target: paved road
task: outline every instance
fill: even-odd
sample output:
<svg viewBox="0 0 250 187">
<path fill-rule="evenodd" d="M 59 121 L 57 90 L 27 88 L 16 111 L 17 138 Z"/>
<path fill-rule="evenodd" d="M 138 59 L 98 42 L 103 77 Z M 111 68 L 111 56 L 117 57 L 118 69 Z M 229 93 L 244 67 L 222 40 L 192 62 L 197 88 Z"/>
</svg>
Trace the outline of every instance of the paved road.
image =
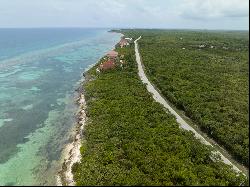
<svg viewBox="0 0 250 187">
<path fill-rule="evenodd" d="M 210 143 L 196 131 L 190 125 L 186 123 L 184 119 L 179 115 L 177 113 L 167 102 L 159 93 L 150 82 L 146 76 L 143 68 L 139 52 L 138 48 L 138 44 L 137 41 L 141 39 L 141 35 L 134 43 L 135 43 L 135 49 L 136 59 L 138 66 L 139 73 L 138 71 L 138 73 L 143 83 L 147 84 L 147 90 L 151 93 L 153 94 L 153 99 L 154 97 L 155 101 L 161 104 L 167 109 L 169 110 L 171 114 L 173 114 L 176 118 L 177 122 L 179 123 L 181 128 L 192 131 L 199 140 L 204 144 L 212 146 L 212 144 Z M 223 154 L 218 151 L 214 152 L 217 153 L 218 153 L 225 164 L 232 165 L 234 170 L 238 172 L 240 172 L 240 170 L 226 158 Z"/>
</svg>

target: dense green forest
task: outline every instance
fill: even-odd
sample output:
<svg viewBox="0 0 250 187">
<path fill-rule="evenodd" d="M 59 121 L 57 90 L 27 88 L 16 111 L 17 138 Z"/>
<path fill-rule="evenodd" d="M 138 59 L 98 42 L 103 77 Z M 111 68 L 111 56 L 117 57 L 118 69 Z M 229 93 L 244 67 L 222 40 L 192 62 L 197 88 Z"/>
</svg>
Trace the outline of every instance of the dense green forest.
<svg viewBox="0 0 250 187">
<path fill-rule="evenodd" d="M 224 147 L 239 161 L 248 167 L 249 161 L 249 138 L 248 136 L 249 128 L 248 124 L 249 120 L 249 90 L 249 62 L 248 58 L 249 44 L 249 32 L 241 31 L 178 31 L 174 30 L 170 31 L 156 30 L 127 30 L 123 32 L 135 37 L 142 35 L 142 39 L 139 41 L 140 51 L 147 74 L 164 96 L 179 109 L 183 110 L 187 116 L 191 118 L 202 130 Z"/>
<path fill-rule="evenodd" d="M 74 164 L 72 171 L 77 185 L 167 185 L 239 185 L 248 183 L 246 179 L 242 174 L 238 175 L 233 171 L 231 167 L 221 162 L 217 156 L 211 153 L 212 148 L 204 145 L 197 140 L 191 132 L 180 129 L 174 117 L 166 112 L 161 104 L 155 102 L 150 94 L 146 91 L 146 86 L 142 84 L 137 74 L 137 65 L 135 61 L 134 50 L 134 45 L 129 47 L 116 49 L 120 54 L 124 54 L 126 63 L 123 69 L 121 67 L 97 74 L 95 70 L 97 65 L 88 71 L 86 76 L 87 80 L 84 84 L 84 91 L 87 104 L 87 108 L 86 112 L 88 117 L 84 132 L 84 138 L 82 142 L 81 152 L 82 158 L 80 163 Z"/>
</svg>

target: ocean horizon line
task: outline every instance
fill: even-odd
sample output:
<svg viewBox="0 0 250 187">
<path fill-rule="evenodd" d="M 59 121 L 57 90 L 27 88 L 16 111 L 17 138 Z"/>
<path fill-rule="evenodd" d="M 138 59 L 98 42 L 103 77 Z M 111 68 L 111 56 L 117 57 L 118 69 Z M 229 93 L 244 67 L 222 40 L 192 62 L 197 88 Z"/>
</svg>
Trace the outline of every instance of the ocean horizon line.
<svg viewBox="0 0 250 187">
<path fill-rule="evenodd" d="M 52 27 L 43 26 L 41 27 L 0 27 L 0 29 L 108 29 L 112 30 L 121 29 L 131 29 L 131 30 L 135 29 L 156 30 L 183 30 L 206 31 L 242 31 L 249 32 L 249 28 L 245 29 L 220 29 L 202 28 L 173 28 L 155 27 L 84 27 L 76 26 L 70 27 L 72 26 L 66 27 L 56 27 L 58 26 Z"/>
</svg>

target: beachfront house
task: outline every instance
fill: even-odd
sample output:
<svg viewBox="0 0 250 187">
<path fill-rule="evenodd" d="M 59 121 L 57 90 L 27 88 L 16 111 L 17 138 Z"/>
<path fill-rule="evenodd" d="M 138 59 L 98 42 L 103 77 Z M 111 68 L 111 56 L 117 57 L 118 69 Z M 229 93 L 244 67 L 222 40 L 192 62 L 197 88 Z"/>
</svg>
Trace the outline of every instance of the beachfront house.
<svg viewBox="0 0 250 187">
<path fill-rule="evenodd" d="M 118 52 L 111 50 L 113 51 L 109 51 L 106 56 L 111 60 L 115 60 L 118 56 Z"/>
<path fill-rule="evenodd" d="M 129 42 L 125 39 L 121 39 L 121 41 L 119 43 L 120 47 L 122 48 L 129 45 Z"/>
<path fill-rule="evenodd" d="M 100 65 L 100 70 L 103 71 L 115 68 L 115 64 L 114 61 L 110 60 L 109 60 L 105 62 Z"/>
</svg>

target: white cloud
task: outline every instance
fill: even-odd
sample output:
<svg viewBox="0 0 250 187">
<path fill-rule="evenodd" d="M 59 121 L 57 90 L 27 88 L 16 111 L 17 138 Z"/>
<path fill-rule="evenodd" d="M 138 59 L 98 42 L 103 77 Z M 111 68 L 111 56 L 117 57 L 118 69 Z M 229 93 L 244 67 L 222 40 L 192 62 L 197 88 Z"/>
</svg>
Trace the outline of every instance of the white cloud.
<svg viewBox="0 0 250 187">
<path fill-rule="evenodd" d="M 249 15 L 249 0 L 184 0 L 181 7 L 182 11 L 180 15 L 185 18 L 198 19 L 215 19 L 223 17 L 248 17 Z"/>
<path fill-rule="evenodd" d="M 248 24 L 246 21 L 248 17 L 248 0 L 0 0 L 0 27 L 86 27 L 142 27 L 181 28 L 223 28 L 227 29 L 234 28 L 239 29 L 244 28 L 248 28 Z M 205 18 L 206 22 L 202 22 Z"/>
</svg>

